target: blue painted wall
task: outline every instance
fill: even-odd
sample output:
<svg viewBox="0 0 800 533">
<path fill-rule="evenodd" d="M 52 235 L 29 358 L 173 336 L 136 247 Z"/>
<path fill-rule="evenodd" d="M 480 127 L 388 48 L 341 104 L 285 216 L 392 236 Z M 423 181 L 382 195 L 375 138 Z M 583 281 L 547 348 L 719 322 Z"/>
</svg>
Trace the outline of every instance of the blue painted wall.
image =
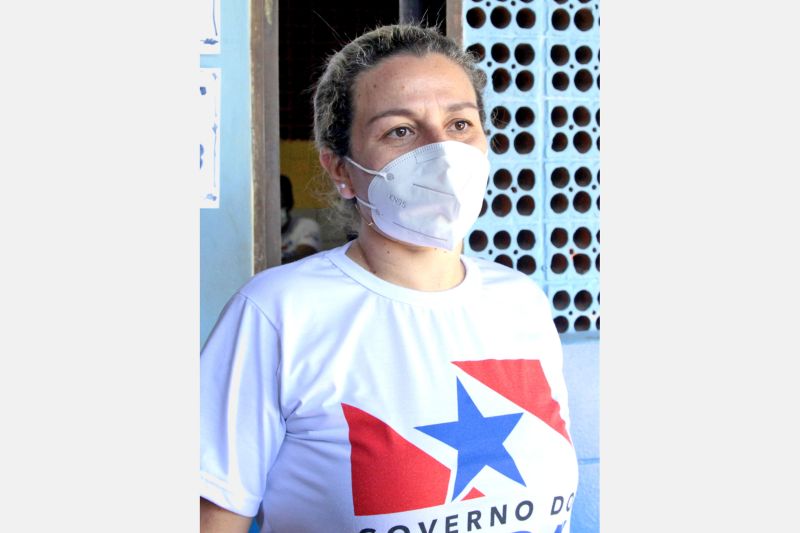
<svg viewBox="0 0 800 533">
<path fill-rule="evenodd" d="M 569 395 L 569 406 L 571 422 L 570 431 L 579 460 L 579 484 L 572 513 L 571 533 L 597 533 L 599 529 L 599 386 L 599 340 L 596 333 L 589 336 L 580 337 L 573 335 L 566 335 L 562 337 L 564 356 L 564 373 Z"/>
<path fill-rule="evenodd" d="M 221 50 L 219 55 L 200 55 L 200 67 L 215 67 L 221 69 L 220 156 L 220 203 L 218 209 L 200 209 L 200 343 L 204 342 L 224 305 L 234 292 L 249 279 L 253 271 L 252 237 L 253 233 L 252 215 L 251 140 L 251 104 L 249 4 L 246 0 L 226 0 L 221 2 Z"/>
</svg>

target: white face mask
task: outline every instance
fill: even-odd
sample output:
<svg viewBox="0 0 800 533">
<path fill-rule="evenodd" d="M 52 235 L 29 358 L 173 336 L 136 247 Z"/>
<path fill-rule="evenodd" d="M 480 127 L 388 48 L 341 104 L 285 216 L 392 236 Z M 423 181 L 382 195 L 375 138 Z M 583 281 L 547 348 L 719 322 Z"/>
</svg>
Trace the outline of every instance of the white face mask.
<svg viewBox="0 0 800 533">
<path fill-rule="evenodd" d="M 464 237 L 479 215 L 489 176 L 489 161 L 487 155 L 476 147 L 457 141 L 445 141 L 420 147 L 391 161 L 379 171 L 366 169 L 345 155 L 347 160 L 361 170 L 375 176 L 368 188 L 368 202 L 356 197 L 357 201 L 370 208 L 373 221 L 382 232 L 393 239 L 415 245 L 453 250 Z"/>
</svg>

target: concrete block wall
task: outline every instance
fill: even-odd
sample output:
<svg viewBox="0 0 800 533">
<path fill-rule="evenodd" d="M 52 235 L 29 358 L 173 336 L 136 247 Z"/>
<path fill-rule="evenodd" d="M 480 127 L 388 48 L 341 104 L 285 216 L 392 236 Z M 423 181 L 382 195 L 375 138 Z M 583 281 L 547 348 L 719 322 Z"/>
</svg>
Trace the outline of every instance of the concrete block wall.
<svg viewBox="0 0 800 533">
<path fill-rule="evenodd" d="M 579 462 L 580 480 L 572 513 L 571 533 L 597 533 L 599 529 L 599 455 L 600 201 L 600 99 L 599 0 L 461 0 L 462 44 L 479 58 L 479 66 L 489 78 L 484 95 L 492 169 L 481 215 L 465 240 L 465 253 L 492 260 L 525 273 L 543 288 L 550 299 L 553 318 L 564 347 L 564 372 L 569 394 L 571 430 Z"/>
<path fill-rule="evenodd" d="M 465 253 L 498 262 L 527 274 L 549 294 L 556 328 L 563 334 L 599 331 L 600 209 L 600 99 L 599 0 L 461 0 L 462 44 L 479 58 L 479 67 L 487 74 L 488 84 L 484 94 L 492 168 L 482 213 L 466 240 Z"/>
</svg>

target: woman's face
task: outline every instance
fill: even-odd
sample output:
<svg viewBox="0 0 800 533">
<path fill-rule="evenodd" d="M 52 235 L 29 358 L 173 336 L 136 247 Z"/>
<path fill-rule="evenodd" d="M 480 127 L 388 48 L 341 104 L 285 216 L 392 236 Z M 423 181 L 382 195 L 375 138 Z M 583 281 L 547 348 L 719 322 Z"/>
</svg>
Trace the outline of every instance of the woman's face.
<svg viewBox="0 0 800 533">
<path fill-rule="evenodd" d="M 377 170 L 401 155 L 424 145 L 449 140 L 459 141 L 476 147 L 486 153 L 488 146 L 480 121 L 474 89 L 467 75 L 461 67 L 441 54 L 432 53 L 422 57 L 399 55 L 387 59 L 357 77 L 353 93 L 354 117 L 351 130 L 351 158 L 363 166 Z M 372 176 L 351 167 L 350 178 L 358 196 L 365 198 Z"/>
</svg>

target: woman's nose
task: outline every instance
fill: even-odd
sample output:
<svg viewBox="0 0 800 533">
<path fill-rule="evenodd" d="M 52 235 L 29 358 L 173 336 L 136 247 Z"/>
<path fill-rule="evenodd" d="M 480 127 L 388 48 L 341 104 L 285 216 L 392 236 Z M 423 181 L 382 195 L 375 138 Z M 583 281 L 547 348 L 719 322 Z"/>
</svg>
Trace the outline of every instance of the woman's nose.
<svg viewBox="0 0 800 533">
<path fill-rule="evenodd" d="M 425 143 L 426 144 L 441 142 L 445 141 L 449 139 L 447 132 L 445 130 L 436 128 L 426 128 Z"/>
</svg>

